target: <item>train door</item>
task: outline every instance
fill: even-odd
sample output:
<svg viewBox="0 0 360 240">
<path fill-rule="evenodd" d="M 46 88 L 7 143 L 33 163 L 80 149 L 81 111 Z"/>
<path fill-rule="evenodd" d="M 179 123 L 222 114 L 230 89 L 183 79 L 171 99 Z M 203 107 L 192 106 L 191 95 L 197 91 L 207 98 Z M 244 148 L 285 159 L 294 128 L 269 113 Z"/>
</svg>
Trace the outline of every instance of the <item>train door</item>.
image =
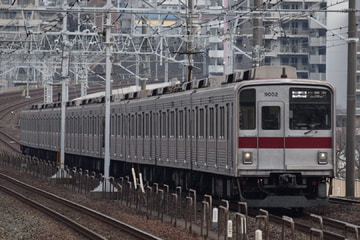
<svg viewBox="0 0 360 240">
<path fill-rule="evenodd" d="M 258 126 L 258 165 L 259 169 L 284 169 L 285 165 L 284 146 L 285 146 L 284 137 L 284 102 L 258 102 L 258 113 L 259 119 Z"/>
</svg>

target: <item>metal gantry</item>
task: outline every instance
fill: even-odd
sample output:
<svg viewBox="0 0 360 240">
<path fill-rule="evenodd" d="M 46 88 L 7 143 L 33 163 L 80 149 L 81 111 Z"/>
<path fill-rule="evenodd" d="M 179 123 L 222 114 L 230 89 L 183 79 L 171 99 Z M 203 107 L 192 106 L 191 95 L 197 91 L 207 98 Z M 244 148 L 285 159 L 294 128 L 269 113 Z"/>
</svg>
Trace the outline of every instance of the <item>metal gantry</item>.
<svg viewBox="0 0 360 240">
<path fill-rule="evenodd" d="M 0 44 L 2 74 L 3 78 L 11 79 L 12 84 L 30 81 L 33 84 L 43 84 L 50 89 L 53 82 L 61 79 L 64 73 L 63 58 L 68 58 L 69 63 L 72 67 L 67 70 L 74 80 L 82 79 L 82 86 L 87 87 L 86 76 L 94 79 L 94 73 L 100 79 L 104 77 L 105 63 L 105 22 L 107 14 L 111 15 L 111 35 L 113 59 L 112 64 L 117 67 L 116 72 L 112 74 L 112 78 L 140 80 L 154 75 L 149 72 L 149 63 L 156 63 L 156 78 L 159 78 L 159 71 L 162 79 L 169 80 L 169 65 L 174 64 L 175 68 L 192 64 L 188 59 L 191 54 L 182 54 L 183 50 L 190 52 L 195 51 L 195 48 L 204 47 L 200 52 L 207 53 L 204 44 L 210 36 L 194 31 L 195 27 L 201 23 L 203 16 L 192 11 L 188 11 L 185 3 L 179 2 L 173 4 L 174 11 L 161 8 L 165 1 L 161 3 L 142 1 L 120 1 L 114 2 L 110 5 L 98 6 L 89 6 L 89 2 L 83 1 L 66 2 L 46 1 L 41 4 L 37 1 L 15 1 L 11 3 L 4 1 L 0 6 L 2 18 L 0 22 L 1 31 Z M 16 78 L 12 73 L 25 68 L 33 69 L 34 77 L 24 74 L 25 78 Z M 13 71 L 3 71 L 10 68 L 5 66 L 10 60 Z M 178 69 L 171 68 L 174 72 L 179 73 Z M 189 38 L 189 32 L 196 34 Z M 51 91 L 47 90 L 45 95 L 49 95 Z M 47 96 L 46 101 L 53 100 Z M 178 78 L 183 76 L 178 74 Z"/>
<path fill-rule="evenodd" d="M 131 1 L 127 0 L 112 1 L 110 5 L 100 1 L 28 0 L 0 0 L 0 54 L 0 83 L 5 87 L 27 83 L 48 86 L 55 82 L 60 81 L 62 73 L 62 59 L 65 41 L 71 44 L 69 55 L 69 74 L 76 85 L 80 82 L 83 87 L 82 93 L 86 94 L 87 80 L 105 80 L 105 22 L 107 14 L 111 15 L 111 35 L 113 59 L 111 63 L 113 67 L 111 78 L 115 81 L 140 84 L 141 81 L 148 79 L 168 81 L 173 78 L 184 81 L 190 68 L 195 77 L 207 77 L 213 73 L 226 74 L 238 68 L 236 58 L 240 55 L 257 65 L 263 60 L 266 54 L 272 57 L 269 46 L 264 46 L 257 33 L 265 31 L 274 38 L 287 36 L 281 24 L 297 19 L 326 13 L 327 9 L 302 8 L 298 10 L 278 8 L 282 1 L 267 1 L 263 3 L 250 0 L 243 1 L 229 0 L 222 1 L 198 0 Z M 239 29 L 248 28 L 252 19 L 259 23 L 254 32 L 246 35 Z M 254 46 L 246 48 L 238 39 L 253 39 Z M 261 24 L 266 21 L 266 30 Z M 46 95 L 50 94 L 51 90 L 47 90 Z M 48 96 L 45 101 L 52 101 Z"/>
</svg>

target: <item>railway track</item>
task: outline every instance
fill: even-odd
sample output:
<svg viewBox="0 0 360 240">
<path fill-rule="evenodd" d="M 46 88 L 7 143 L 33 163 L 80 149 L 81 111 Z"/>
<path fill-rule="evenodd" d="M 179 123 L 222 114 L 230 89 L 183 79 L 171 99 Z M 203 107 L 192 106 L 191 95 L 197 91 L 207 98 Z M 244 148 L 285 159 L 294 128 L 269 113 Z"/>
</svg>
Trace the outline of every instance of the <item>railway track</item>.
<svg viewBox="0 0 360 240">
<path fill-rule="evenodd" d="M 21 153 L 21 152 L 19 148 L 20 145 L 18 140 L 14 138 L 10 135 L 4 131 L 3 132 L 0 128 L 0 142 L 8 148 L 9 148 L 11 152 L 17 153 Z"/>
<path fill-rule="evenodd" d="M 329 200 L 330 203 L 341 204 L 355 204 L 360 205 L 360 200 L 358 199 L 353 199 L 338 197 L 331 197 Z"/>
<path fill-rule="evenodd" d="M 304 213 L 301 218 L 293 219 L 282 216 L 278 216 L 271 214 L 269 216 L 269 221 L 279 224 L 283 226 L 288 226 L 289 231 L 291 229 L 289 226 L 293 225 L 295 231 L 299 231 L 304 233 L 308 233 L 312 237 L 316 236 L 326 240 L 339 240 L 354 239 L 358 239 L 358 232 L 359 226 L 346 222 L 322 216 L 309 213 Z"/>
<path fill-rule="evenodd" d="M 259 227 L 263 232 L 264 239 L 269 239 L 269 229 L 271 225 L 280 225 L 282 229 L 282 234 L 284 234 L 292 239 L 296 239 L 294 236 L 301 233 L 308 235 L 312 238 L 317 237 L 314 239 L 337 240 L 359 239 L 360 226 L 352 223 L 315 214 L 305 212 L 300 215 L 302 216 L 297 216 L 300 213 L 296 213 L 294 218 L 289 216 L 295 215 L 290 209 L 281 209 L 269 212 L 269 211 L 262 209 L 259 210 L 255 209 L 249 209 L 247 214 L 258 222 L 259 219 Z M 359 204 L 359 200 L 332 198 L 332 201 L 335 201 L 340 204 Z M 239 209 L 239 205 L 230 203 L 230 209 L 235 212 Z M 261 229 L 261 222 L 264 222 Z M 217 204 L 222 204 L 218 202 Z"/>
<path fill-rule="evenodd" d="M 294 229 L 296 232 L 296 239 L 309 239 L 310 232 L 317 238 L 320 233 L 323 235 L 324 239 L 358 239 L 355 237 L 350 237 L 356 235 L 359 228 L 356 224 L 356 222 L 349 222 L 332 219 L 328 217 L 312 214 L 302 214 L 301 217 L 297 216 L 293 218 L 282 216 L 294 216 L 288 211 L 282 211 L 281 213 L 271 214 L 268 215 L 269 223 L 267 224 L 271 230 L 270 235 L 271 239 L 281 239 L 281 229 L 283 224 L 286 228 L 287 236 L 291 230 L 289 227 L 289 218 L 294 222 Z M 183 219 L 187 219 L 189 225 L 191 217 L 195 212 L 198 214 L 196 218 L 198 220 L 205 216 L 204 213 L 200 214 L 204 207 L 198 202 L 196 207 L 198 210 L 189 215 L 188 211 L 183 209 L 193 209 L 187 205 L 188 199 L 192 193 L 187 194 L 182 194 L 178 200 L 179 208 L 181 204 L 183 210 L 178 212 L 179 218 Z M 257 218 L 265 219 L 264 211 L 259 211 L 255 209 L 251 212 L 249 208 L 249 217 L 248 230 L 251 231 L 249 239 L 253 239 L 252 234 L 256 228 L 254 223 Z M 216 198 L 212 202 L 212 207 L 222 206 L 226 207 L 229 202 L 231 211 L 230 215 L 235 225 L 234 216 L 239 209 L 239 205 L 235 204 L 235 209 L 231 207 L 233 203 L 223 200 L 218 202 Z M 133 196 L 133 193 L 124 193 L 119 203 L 128 205 L 128 196 Z M 84 192 L 78 189 L 71 185 L 71 189 L 75 192 Z M 349 206 L 349 204 L 336 204 L 346 208 Z M 201 199 L 200 195 L 196 195 L 196 199 L 204 201 L 204 199 Z M 32 169 L 33 175 L 38 176 L 34 169 Z M 337 219 L 343 219 L 340 217 L 333 217 Z M 265 236 L 266 229 L 260 229 L 263 230 Z M 303 235 L 304 237 L 299 238 L 298 235 Z M 223 228 L 220 233 L 223 234 Z M 149 209 L 145 210 L 149 213 Z M 20 166 L 20 163 L 15 165 Z M 169 207 L 173 206 L 171 203 Z M 250 213 L 255 212 L 251 215 Z M 152 215 L 151 213 L 148 217 Z"/>
<path fill-rule="evenodd" d="M 325 239 L 345 239 L 347 236 L 347 234 L 356 234 L 356 230 L 360 228 L 358 226 L 354 226 L 348 223 L 321 217 L 321 221 L 325 226 L 320 227 L 320 220 L 318 224 L 316 224 L 316 228 L 314 228 L 314 224 L 310 225 L 306 224 L 307 223 L 294 222 L 294 228 L 301 231 L 305 232 L 309 232 L 314 231 L 313 235 L 314 234 L 320 235 L 321 231 Z M 0 119 L 1 121 L 10 115 L 11 112 L 17 109 L 21 109 L 31 104 L 38 103 L 42 101 L 42 97 L 35 97 L 27 100 L 22 103 L 17 103 L 17 98 L 9 98 L 11 103 L 9 107 L 7 103 L 2 110 L 0 108 Z M 3 130 L 11 127 L 16 129 L 17 125 L 16 121 L 13 122 L 9 121 L 5 124 L 0 124 L 0 139 L 7 135 Z M 269 215 L 269 218 L 272 222 L 284 225 L 284 221 L 287 222 L 290 218 L 279 217 L 274 215 Z M 18 144 L 15 138 L 9 138 L 3 142 L 11 143 L 12 146 Z M 103 239 L 104 236 L 96 234 L 100 236 L 95 236 L 96 232 L 93 239 Z M 313 221 L 313 218 L 320 219 L 321 216 L 314 216 L 307 217 Z M 12 150 L 16 152 L 16 147 Z M 345 232 L 344 234 L 344 229 L 349 229 Z M 330 230 L 326 229 L 330 226 Z M 12 120 L 16 119 L 14 116 Z M 69 223 L 73 226 L 75 224 Z M 8 191 L 5 188 L 4 191 Z M 0 96 L 0 101 L 2 99 Z M 89 236 L 91 235 L 89 232 Z"/>
<path fill-rule="evenodd" d="M 1 183 L 0 188 L 3 191 L 28 204 L 57 219 L 68 226 L 72 228 L 79 233 L 90 239 L 98 240 L 101 239 L 130 239 L 159 240 L 160 238 L 124 223 L 101 213 L 65 199 L 45 191 L 31 186 L 3 174 L 0 174 Z"/>
</svg>

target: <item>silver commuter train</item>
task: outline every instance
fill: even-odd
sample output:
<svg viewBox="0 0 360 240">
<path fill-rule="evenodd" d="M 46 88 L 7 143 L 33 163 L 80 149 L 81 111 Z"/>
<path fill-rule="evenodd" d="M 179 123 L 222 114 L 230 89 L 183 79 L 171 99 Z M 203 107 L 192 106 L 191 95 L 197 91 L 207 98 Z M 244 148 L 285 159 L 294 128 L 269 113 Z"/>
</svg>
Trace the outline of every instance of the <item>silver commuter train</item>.
<svg viewBox="0 0 360 240">
<path fill-rule="evenodd" d="M 128 93 L 122 95 L 119 100 L 112 99 L 111 106 L 110 146 L 111 168 L 110 172 L 112 176 L 129 175 L 132 167 L 141 172 L 145 181 L 180 185 L 187 189 L 192 188 L 205 193 L 247 202 L 250 207 L 283 207 L 298 208 L 327 205 L 329 186 L 335 171 L 335 95 L 333 86 L 325 81 L 297 79 L 295 69 L 288 67 L 278 67 L 261 67 L 246 71 L 239 71 L 220 79 L 205 79 L 182 84 L 173 88 L 161 88 L 148 91 Z M 68 102 L 66 112 L 66 165 L 86 168 L 90 170 L 103 171 L 104 143 L 104 98 Z M 21 135 L 21 146 L 23 153 L 47 159 L 55 158 L 56 154 L 60 149 L 60 103 L 35 105 L 30 109 L 22 112 L 20 121 Z"/>
</svg>

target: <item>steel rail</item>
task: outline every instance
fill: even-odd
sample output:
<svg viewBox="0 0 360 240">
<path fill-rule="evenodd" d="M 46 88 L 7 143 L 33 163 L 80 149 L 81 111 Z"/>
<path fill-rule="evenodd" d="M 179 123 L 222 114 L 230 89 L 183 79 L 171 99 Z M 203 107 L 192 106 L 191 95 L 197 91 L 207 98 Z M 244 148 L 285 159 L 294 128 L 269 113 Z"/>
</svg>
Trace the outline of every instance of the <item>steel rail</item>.
<svg viewBox="0 0 360 240">
<path fill-rule="evenodd" d="M 72 220 L 61 214 L 49 208 L 30 199 L 21 194 L 18 193 L 4 186 L 0 185 L 0 190 L 20 200 L 26 204 L 31 206 L 50 216 L 55 218 L 77 232 L 87 237 L 92 240 L 106 240 L 107 238 L 96 233 L 82 225 L 78 224 L 77 222 Z"/>
<path fill-rule="evenodd" d="M 4 179 L 12 183 L 25 188 L 36 193 L 53 200 L 57 202 L 67 206 L 77 211 L 80 211 L 86 214 L 111 225 L 131 235 L 140 239 L 147 240 L 162 240 L 158 237 L 144 231 L 136 228 L 130 225 L 111 217 L 84 206 L 60 197 L 54 194 L 47 192 L 43 190 L 17 180 L 4 174 L 0 174 L 0 178 Z"/>
<path fill-rule="evenodd" d="M 20 149 L 19 148 L 20 145 L 18 141 L 16 140 L 13 142 L 17 145 L 15 147 L 14 144 L 4 139 L 4 137 L 1 137 L 2 136 L 6 136 L 6 138 L 11 139 L 12 139 L 9 135 L 1 130 L 0 130 L 0 141 L 5 145 L 11 149 L 15 153 L 21 153 Z"/>
<path fill-rule="evenodd" d="M 345 236 L 332 232 L 326 230 L 322 230 L 324 238 L 324 240 L 344 240 L 346 239 Z M 298 231 L 306 233 L 310 233 L 310 232 L 313 227 L 313 225 L 309 225 L 301 223 L 295 221 L 295 230 Z M 281 224 L 282 224 L 282 217 L 270 214 L 269 216 L 269 220 L 276 223 Z"/>
<path fill-rule="evenodd" d="M 348 205 L 354 204 L 358 204 L 358 205 L 360 204 L 360 200 L 358 199 L 353 199 L 338 197 L 330 197 L 329 200 L 329 202 L 339 204 L 350 204 Z"/>
</svg>

